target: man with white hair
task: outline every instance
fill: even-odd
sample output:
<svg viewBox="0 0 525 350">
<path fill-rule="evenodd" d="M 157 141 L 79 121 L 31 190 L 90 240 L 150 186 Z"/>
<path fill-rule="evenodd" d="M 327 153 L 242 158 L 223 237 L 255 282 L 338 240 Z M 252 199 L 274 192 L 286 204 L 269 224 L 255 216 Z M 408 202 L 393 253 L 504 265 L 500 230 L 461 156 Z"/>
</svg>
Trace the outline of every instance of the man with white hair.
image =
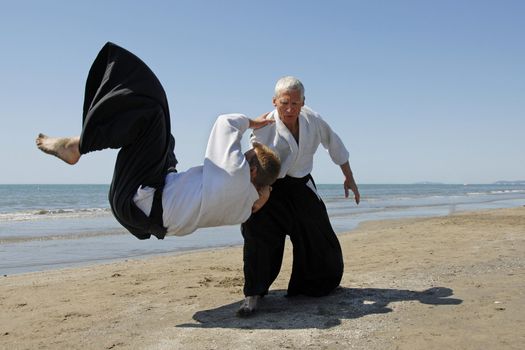
<svg viewBox="0 0 525 350">
<path fill-rule="evenodd" d="M 244 274 L 245 278 L 244 293 L 246 297 L 238 311 L 238 316 L 249 316 L 257 310 L 260 298 L 265 295 L 280 271 L 283 255 L 286 235 L 288 234 L 293 245 L 293 263 L 292 272 L 288 287 L 288 296 L 302 295 L 313 296 L 325 296 L 339 285 L 343 271 L 343 259 L 340 244 L 331 226 L 325 205 L 317 193 L 316 185 L 310 173 L 313 167 L 313 155 L 321 143 L 328 151 L 333 162 L 339 165 L 344 176 L 344 191 L 347 198 L 350 190 L 354 193 L 355 202 L 359 205 L 360 195 L 348 161 L 349 154 L 340 138 L 318 114 L 304 105 L 304 85 L 296 78 L 288 76 L 282 78 L 277 82 L 273 99 L 275 110 L 260 118 L 275 122 L 252 132 L 252 142 L 259 142 L 267 145 L 278 153 L 281 160 L 281 170 L 277 180 L 272 186 L 272 194 L 265 206 L 241 226 L 244 242 Z"/>
</svg>

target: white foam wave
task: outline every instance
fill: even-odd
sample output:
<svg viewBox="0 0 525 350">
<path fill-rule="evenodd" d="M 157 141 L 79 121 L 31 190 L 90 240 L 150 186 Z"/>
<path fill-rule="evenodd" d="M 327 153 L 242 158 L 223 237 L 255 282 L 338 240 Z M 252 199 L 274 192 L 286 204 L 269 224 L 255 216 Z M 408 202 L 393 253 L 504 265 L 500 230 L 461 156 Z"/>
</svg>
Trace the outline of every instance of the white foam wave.
<svg viewBox="0 0 525 350">
<path fill-rule="evenodd" d="M 115 229 L 106 229 L 102 231 L 92 232 L 86 232 L 71 234 L 63 234 L 44 236 L 12 236 L 0 237 L 0 244 L 15 243 L 20 243 L 34 241 L 66 240 L 70 240 L 79 239 L 99 237 L 105 236 L 120 235 L 128 233 L 122 228 Z"/>
<path fill-rule="evenodd" d="M 486 192 L 469 192 L 466 194 L 472 196 L 485 195 L 504 194 L 516 194 L 525 193 L 525 190 L 521 190 L 516 189 L 512 190 L 494 190 Z"/>
<path fill-rule="evenodd" d="M 10 213 L 0 213 L 0 222 L 19 221 L 25 221 L 58 218 L 79 218 L 103 216 L 111 214 L 111 210 L 108 208 L 86 208 L 84 209 L 46 209 L 26 211 L 22 211 Z"/>
</svg>

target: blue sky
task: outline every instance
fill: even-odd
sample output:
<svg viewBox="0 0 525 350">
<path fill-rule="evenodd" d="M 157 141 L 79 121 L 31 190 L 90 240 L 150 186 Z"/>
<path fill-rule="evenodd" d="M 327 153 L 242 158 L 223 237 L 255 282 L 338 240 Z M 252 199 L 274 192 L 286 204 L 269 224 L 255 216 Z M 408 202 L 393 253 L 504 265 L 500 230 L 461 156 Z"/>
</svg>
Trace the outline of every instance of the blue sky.
<svg viewBox="0 0 525 350">
<path fill-rule="evenodd" d="M 91 63 L 105 42 L 112 41 L 128 49 L 143 59 L 158 76 L 168 95 L 179 167 L 183 170 L 202 162 L 208 134 L 216 115 L 238 111 L 253 118 L 272 109 L 271 99 L 275 82 L 282 75 L 294 75 L 304 81 L 307 105 L 319 112 L 342 138 L 350 152 L 350 161 L 358 183 L 409 183 L 423 181 L 451 183 L 488 183 L 499 180 L 525 180 L 525 1 L 350 1 L 201 1 L 21 1 L 2 2 L 0 17 L 0 117 L 2 121 L 0 132 L 0 183 L 110 183 L 116 151 L 98 152 L 84 156 L 78 165 L 72 167 L 38 151 L 33 141 L 39 132 L 55 135 L 74 135 L 80 133 L 84 83 Z M 342 174 L 322 149 L 317 152 L 313 175 L 319 183 L 342 183 Z"/>
</svg>

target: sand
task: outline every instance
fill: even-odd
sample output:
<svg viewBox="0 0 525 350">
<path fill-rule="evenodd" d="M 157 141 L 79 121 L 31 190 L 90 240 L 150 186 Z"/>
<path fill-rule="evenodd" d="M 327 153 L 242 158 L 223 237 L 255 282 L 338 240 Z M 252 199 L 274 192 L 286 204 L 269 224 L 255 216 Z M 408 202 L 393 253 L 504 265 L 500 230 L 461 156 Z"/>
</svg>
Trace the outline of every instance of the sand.
<svg viewBox="0 0 525 350">
<path fill-rule="evenodd" d="M 340 287 L 333 294 L 322 298 L 284 298 L 290 272 L 291 258 L 289 241 L 280 276 L 263 302 L 259 313 L 248 319 L 237 318 L 235 313 L 242 298 L 242 247 L 235 247 L 78 268 L 0 277 L 0 349 L 472 349 L 524 349 L 525 338 L 525 207 L 455 214 L 451 216 L 363 223 L 358 229 L 340 237 L 345 259 L 345 273 Z"/>
</svg>

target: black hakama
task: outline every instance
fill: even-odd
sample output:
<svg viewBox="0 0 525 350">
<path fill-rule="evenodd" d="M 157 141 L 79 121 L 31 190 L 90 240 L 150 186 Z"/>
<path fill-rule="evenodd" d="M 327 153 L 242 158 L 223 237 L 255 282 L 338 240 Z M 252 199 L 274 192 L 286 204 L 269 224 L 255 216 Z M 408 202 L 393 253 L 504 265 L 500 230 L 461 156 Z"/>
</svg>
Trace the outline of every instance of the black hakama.
<svg viewBox="0 0 525 350">
<path fill-rule="evenodd" d="M 165 93 L 158 79 L 145 63 L 133 54 L 115 44 L 107 43 L 101 50 L 92 65 L 87 78 L 83 111 L 83 121 L 79 152 L 83 154 L 108 148 L 119 149 L 109 194 L 110 206 L 115 217 L 126 229 L 140 239 L 148 239 L 152 234 L 161 239 L 167 233 L 162 221 L 162 206 L 161 197 L 166 174 L 169 170 L 174 168 L 177 162 L 174 153 L 175 141 L 171 133 L 169 109 Z M 140 185 L 156 188 L 151 214 L 149 218 L 134 204 L 133 197 Z"/>
<path fill-rule="evenodd" d="M 246 222 L 241 227 L 244 240 L 244 269 L 245 281 L 244 292 L 245 296 L 263 295 L 267 293 L 270 286 L 276 278 L 280 271 L 283 255 L 286 235 L 289 235 L 293 246 L 293 261 L 292 272 L 288 287 L 288 295 L 292 296 L 300 294 L 311 296 L 322 296 L 329 293 L 338 286 L 341 280 L 344 266 L 341 248 L 338 239 L 333 230 L 323 201 L 306 185 L 309 180 L 314 180 L 308 175 L 303 178 L 286 177 L 278 180 L 272 185 L 273 190 L 267 203 Z"/>
</svg>

